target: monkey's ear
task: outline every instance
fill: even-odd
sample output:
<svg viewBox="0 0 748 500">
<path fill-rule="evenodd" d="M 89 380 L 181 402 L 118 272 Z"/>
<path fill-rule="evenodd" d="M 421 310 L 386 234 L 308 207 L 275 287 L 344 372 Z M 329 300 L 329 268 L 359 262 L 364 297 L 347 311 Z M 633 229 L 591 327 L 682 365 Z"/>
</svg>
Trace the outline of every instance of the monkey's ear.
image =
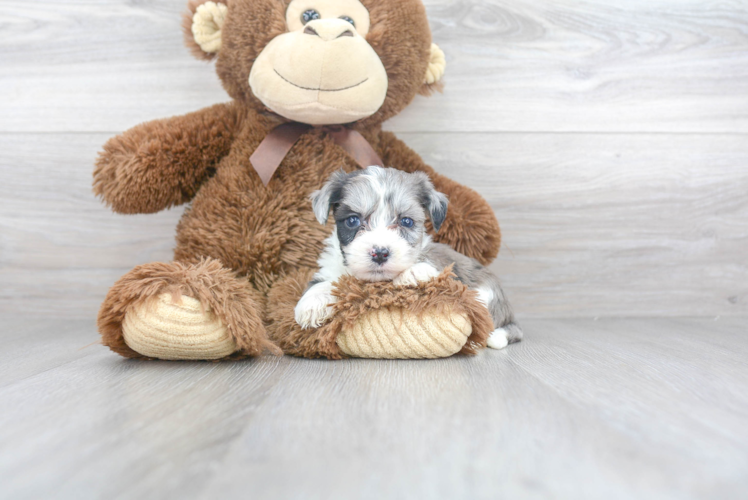
<svg viewBox="0 0 748 500">
<path fill-rule="evenodd" d="M 441 81 L 444 75 L 446 67 L 446 60 L 444 52 L 435 44 L 432 42 L 430 52 L 430 58 L 423 85 L 419 92 L 422 95 L 427 96 L 431 95 L 434 91 L 441 91 L 443 88 L 443 84 Z"/>
<path fill-rule="evenodd" d="M 215 1 L 197 0 L 190 0 L 187 11 L 183 19 L 183 29 L 186 44 L 196 58 L 210 60 L 219 52 L 221 45 L 221 32 L 228 10 L 227 4 L 228 0 Z"/>
</svg>

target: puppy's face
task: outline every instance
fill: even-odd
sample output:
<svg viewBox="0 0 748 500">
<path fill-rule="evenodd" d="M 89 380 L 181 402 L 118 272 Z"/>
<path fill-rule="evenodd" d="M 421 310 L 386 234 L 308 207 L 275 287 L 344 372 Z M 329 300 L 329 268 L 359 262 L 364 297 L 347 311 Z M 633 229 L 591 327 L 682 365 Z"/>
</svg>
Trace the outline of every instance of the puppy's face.
<svg viewBox="0 0 748 500">
<path fill-rule="evenodd" d="M 436 191 L 426 175 L 422 173 L 409 174 L 393 169 L 370 167 L 365 170 L 348 174 L 341 172 L 334 174 L 324 188 L 312 195 L 314 210 L 319 222 L 325 223 L 331 209 L 335 221 L 338 242 L 345 265 L 349 272 L 359 279 L 369 281 L 382 281 L 391 280 L 418 262 L 425 233 L 424 225 L 427 217 L 431 218 L 434 227 L 437 231 L 446 216 L 448 198 Z"/>
</svg>

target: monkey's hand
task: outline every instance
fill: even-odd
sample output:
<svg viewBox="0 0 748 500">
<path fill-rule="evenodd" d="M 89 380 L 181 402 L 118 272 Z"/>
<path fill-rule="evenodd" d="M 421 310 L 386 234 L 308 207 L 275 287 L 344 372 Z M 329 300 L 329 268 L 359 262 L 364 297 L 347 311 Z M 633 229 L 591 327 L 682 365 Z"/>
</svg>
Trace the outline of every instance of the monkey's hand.
<svg viewBox="0 0 748 500">
<path fill-rule="evenodd" d="M 94 174 L 94 192 L 104 200 L 116 213 L 152 213 L 190 201 L 210 172 L 229 151 L 240 122 L 240 111 L 234 103 L 227 103 L 214 106 L 182 116 L 148 122 L 135 127 L 108 141 L 97 159 Z"/>
</svg>

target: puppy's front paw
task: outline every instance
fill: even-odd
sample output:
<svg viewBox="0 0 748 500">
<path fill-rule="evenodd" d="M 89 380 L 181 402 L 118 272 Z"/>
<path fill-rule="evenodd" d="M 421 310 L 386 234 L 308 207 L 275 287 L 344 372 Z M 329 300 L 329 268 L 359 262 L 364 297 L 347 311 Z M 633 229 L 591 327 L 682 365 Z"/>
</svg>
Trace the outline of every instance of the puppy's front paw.
<svg viewBox="0 0 748 500">
<path fill-rule="evenodd" d="M 318 328 L 328 319 L 332 316 L 333 310 L 332 305 L 338 300 L 331 294 L 332 288 L 332 283 L 328 282 L 322 282 L 311 287 L 302 297 L 295 308 L 295 320 L 303 329 Z"/>
<path fill-rule="evenodd" d="M 399 275 L 392 281 L 395 286 L 412 286 L 416 285 L 420 282 L 425 282 L 439 275 L 439 271 L 432 265 L 424 262 L 425 263 L 419 263 L 410 268 Z"/>
</svg>

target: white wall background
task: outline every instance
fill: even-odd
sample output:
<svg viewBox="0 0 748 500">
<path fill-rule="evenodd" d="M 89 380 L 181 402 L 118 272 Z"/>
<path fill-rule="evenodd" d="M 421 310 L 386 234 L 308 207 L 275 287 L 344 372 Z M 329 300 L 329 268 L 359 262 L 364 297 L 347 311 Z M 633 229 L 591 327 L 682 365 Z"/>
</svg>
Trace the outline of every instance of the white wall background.
<svg viewBox="0 0 748 500">
<path fill-rule="evenodd" d="M 748 313 L 748 5 L 745 1 L 681 0 L 586 1 L 564 0 L 428 0 L 427 4 L 435 40 L 448 57 L 445 94 L 417 99 L 410 108 L 387 125 L 439 171 L 475 188 L 491 202 L 502 225 L 505 245 L 494 267 L 521 317 L 566 316 L 744 315 Z M 111 136 L 143 121 L 184 113 L 227 99 L 210 64 L 194 61 L 182 44 L 180 21 L 187 0 L 0 1 L 0 311 L 93 319 L 109 285 L 133 266 L 155 260 L 169 260 L 180 209 L 147 216 L 112 215 L 91 193 L 91 174 L 97 150 Z"/>
</svg>

